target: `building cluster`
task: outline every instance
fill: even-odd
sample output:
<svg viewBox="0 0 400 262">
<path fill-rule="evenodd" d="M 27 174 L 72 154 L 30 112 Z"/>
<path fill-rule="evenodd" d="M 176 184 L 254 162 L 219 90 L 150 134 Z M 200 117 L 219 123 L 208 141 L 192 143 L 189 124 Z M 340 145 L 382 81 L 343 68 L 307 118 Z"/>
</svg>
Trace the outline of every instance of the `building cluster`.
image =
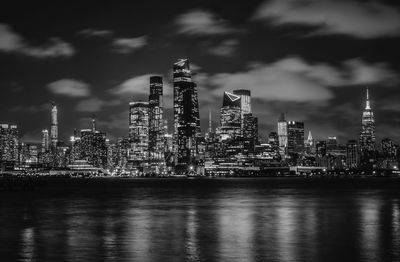
<svg viewBox="0 0 400 262">
<path fill-rule="evenodd" d="M 151 76 L 149 80 L 149 95 L 147 101 L 133 101 L 129 103 L 129 122 L 127 126 L 128 135 L 112 143 L 108 140 L 105 132 L 97 130 L 95 117 L 93 115 L 90 129 L 75 130 L 68 142 L 60 141 L 58 133 L 58 113 L 56 104 L 52 103 L 51 110 L 50 133 L 48 129 L 42 130 L 42 144 L 26 144 L 20 141 L 17 125 L 0 124 L 0 158 L 2 170 L 87 170 L 115 174 L 166 176 L 171 175 L 264 175 L 272 172 L 279 173 L 292 167 L 306 167 L 327 170 L 369 170 L 380 169 L 397 170 L 399 159 L 399 147 L 389 138 L 382 139 L 380 149 L 376 147 L 375 124 L 373 112 L 370 103 L 368 89 L 365 108 L 362 114 L 361 132 L 358 140 L 351 140 L 344 144 L 340 144 L 335 136 L 324 140 L 314 140 L 310 131 L 305 138 L 305 126 L 303 122 L 287 120 L 284 113 L 278 118 L 276 131 L 270 132 L 266 141 L 259 140 L 258 119 L 252 112 L 250 90 L 243 89 L 224 92 L 220 112 L 219 126 L 213 129 L 210 112 L 208 129 L 203 136 L 200 127 L 198 91 L 187 59 L 180 59 L 173 64 L 173 132 L 168 134 L 167 121 L 164 117 L 163 90 L 163 78 L 159 76 Z"/>
</svg>

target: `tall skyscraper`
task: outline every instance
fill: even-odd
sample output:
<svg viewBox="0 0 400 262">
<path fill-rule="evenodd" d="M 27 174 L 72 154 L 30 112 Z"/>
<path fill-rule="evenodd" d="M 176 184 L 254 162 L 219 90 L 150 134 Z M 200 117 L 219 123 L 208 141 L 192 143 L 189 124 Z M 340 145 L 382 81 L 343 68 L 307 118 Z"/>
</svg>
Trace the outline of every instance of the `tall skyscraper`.
<svg viewBox="0 0 400 262">
<path fill-rule="evenodd" d="M 57 145 L 58 141 L 58 116 L 57 105 L 53 102 L 52 101 L 51 108 L 51 144 L 54 149 Z"/>
<path fill-rule="evenodd" d="M 0 126 L 0 161 L 17 162 L 18 160 L 18 151 L 19 137 L 19 133 L 16 125 L 2 124 Z"/>
<path fill-rule="evenodd" d="M 130 160 L 139 161 L 143 161 L 148 159 L 149 155 L 148 147 L 149 147 L 149 102 L 129 102 L 129 135 L 130 147 L 129 156 Z"/>
<path fill-rule="evenodd" d="M 346 145 L 346 164 L 347 168 L 356 168 L 358 167 L 359 159 L 358 145 L 356 140 L 349 140 L 347 144 Z"/>
<path fill-rule="evenodd" d="M 397 153 L 397 149 L 393 141 L 389 138 L 383 138 L 381 142 L 381 147 L 382 153 L 385 158 L 391 158 L 396 157 Z"/>
<path fill-rule="evenodd" d="M 376 139 L 375 134 L 375 126 L 374 115 L 370 105 L 369 95 L 369 91 L 367 88 L 366 99 L 366 103 L 365 108 L 362 115 L 362 130 L 360 136 L 360 146 L 361 154 L 365 156 L 371 154 L 375 149 L 375 143 Z"/>
<path fill-rule="evenodd" d="M 239 90 L 234 90 L 233 93 L 241 98 L 240 103 L 241 101 L 241 108 L 242 114 L 245 114 L 252 113 L 251 106 L 251 91 L 249 90 L 241 89 Z"/>
<path fill-rule="evenodd" d="M 246 154 L 255 152 L 254 151 L 255 147 L 258 143 L 258 118 L 253 116 L 251 113 L 247 113 L 243 115 L 243 121 L 242 119 L 243 125 L 242 131 L 243 139 L 243 145 L 244 153 Z"/>
<path fill-rule="evenodd" d="M 288 153 L 299 153 L 303 151 L 304 149 L 304 123 L 302 122 L 292 121 L 288 121 L 287 124 L 287 145 Z"/>
<path fill-rule="evenodd" d="M 283 113 L 282 113 L 278 121 L 278 126 L 277 131 L 278 129 L 279 148 L 280 154 L 282 157 L 286 155 L 287 153 L 288 136 L 287 129 L 287 122 L 285 118 L 285 114 Z"/>
<path fill-rule="evenodd" d="M 96 167 L 100 167 L 105 168 L 107 167 L 107 152 L 106 137 L 106 133 L 98 131 L 94 131 L 91 129 L 84 129 L 79 133 L 81 133 L 80 142 L 79 144 L 80 148 L 79 150 L 80 154 L 80 159 L 85 159 L 90 164 Z"/>
<path fill-rule="evenodd" d="M 47 129 L 43 129 L 45 130 L 42 130 L 42 146 L 41 151 L 44 152 L 48 151 L 49 149 L 49 133 Z"/>
<path fill-rule="evenodd" d="M 149 153 L 151 159 L 164 159 L 164 135 L 165 127 L 164 129 L 163 110 L 163 81 L 161 76 L 151 76 L 150 79 L 150 84 L 149 107 Z"/>
<path fill-rule="evenodd" d="M 183 171 L 186 169 L 189 164 L 193 164 L 195 162 L 195 158 L 197 154 L 197 140 L 200 136 L 200 124 L 198 98 L 197 85 L 192 81 L 192 77 L 188 59 L 179 59 L 173 66 L 174 102 L 174 149 L 177 167 Z"/>
<path fill-rule="evenodd" d="M 250 90 L 240 89 L 238 90 L 234 90 L 233 93 L 234 94 L 240 97 L 241 105 L 241 121 L 242 133 L 244 130 L 244 115 L 246 114 L 250 114 L 252 113 L 251 106 L 251 94 Z"/>
<path fill-rule="evenodd" d="M 224 92 L 223 99 L 223 104 L 221 108 L 219 134 L 221 142 L 222 141 L 230 139 L 234 139 L 242 135 L 242 130 L 241 107 L 241 97 L 237 95 L 233 94 L 229 92 Z"/>
</svg>

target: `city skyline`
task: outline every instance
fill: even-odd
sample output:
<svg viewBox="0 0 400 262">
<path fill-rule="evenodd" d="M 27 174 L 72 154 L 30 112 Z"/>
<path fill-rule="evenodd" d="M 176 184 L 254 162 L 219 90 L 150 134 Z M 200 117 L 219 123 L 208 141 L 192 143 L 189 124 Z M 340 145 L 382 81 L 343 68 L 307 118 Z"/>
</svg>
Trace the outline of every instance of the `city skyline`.
<svg viewBox="0 0 400 262">
<path fill-rule="evenodd" d="M 80 5 L 62 3 L 46 5 L 42 3 L 29 4 L 22 12 L 16 4 L 9 3 L 3 8 L 0 23 L 0 58 L 6 66 L 0 68 L 0 85 L 2 89 L 0 119 L 2 123 L 14 123 L 18 125 L 23 141 L 40 143 L 42 130 L 50 130 L 48 113 L 50 101 L 57 101 L 59 138 L 67 139 L 75 128 L 82 129 L 90 127 L 90 118 L 94 111 L 97 115 L 97 125 L 113 139 L 126 136 L 128 119 L 127 104 L 132 101 L 147 100 L 149 75 L 161 75 L 164 80 L 164 119 L 168 120 L 169 133 L 173 131 L 173 87 L 171 63 L 179 58 L 189 58 L 198 91 L 201 129 L 203 134 L 207 129 L 210 109 L 213 127 L 218 127 L 222 93 L 245 88 L 252 92 L 252 112 L 258 117 L 259 135 L 266 140 L 270 131 L 276 131 L 276 122 L 281 112 L 287 112 L 288 119 L 305 123 L 305 132 L 312 131 L 314 138 L 321 139 L 336 136 L 342 142 L 358 138 L 360 131 L 360 118 L 364 105 L 364 90 L 369 87 L 376 121 L 377 141 L 389 136 L 398 143 L 400 123 L 397 103 L 400 93 L 398 89 L 400 63 L 393 57 L 400 43 L 399 34 L 400 15 L 398 3 L 391 1 L 382 1 L 371 3 L 360 3 L 352 1 L 327 1 L 321 2 L 308 0 L 308 9 L 292 5 L 291 1 L 251 1 L 241 4 L 221 1 L 196 3 L 177 1 L 170 3 L 157 3 L 157 11 L 153 8 L 155 2 L 132 4 L 99 4 L 95 7 L 88 3 Z M 324 25 L 320 19 L 308 20 L 307 13 L 311 16 L 319 12 L 330 14 L 328 24 Z M 66 16 L 58 13 L 61 9 L 75 16 L 70 23 Z M 26 19 L 19 19 L 17 14 L 23 15 Z M 107 17 L 106 22 L 98 17 Z"/>
</svg>

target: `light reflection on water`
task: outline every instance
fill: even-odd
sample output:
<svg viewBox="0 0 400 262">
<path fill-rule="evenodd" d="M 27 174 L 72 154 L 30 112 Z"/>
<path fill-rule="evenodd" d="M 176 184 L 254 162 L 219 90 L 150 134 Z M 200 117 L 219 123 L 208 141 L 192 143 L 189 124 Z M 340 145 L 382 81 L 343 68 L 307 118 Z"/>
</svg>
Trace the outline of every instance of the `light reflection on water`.
<svg viewBox="0 0 400 262">
<path fill-rule="evenodd" d="M 394 261 L 400 259 L 400 194 L 394 189 L 381 190 L 362 188 L 343 190 L 339 188 L 322 190 L 318 187 L 286 188 L 284 183 L 276 188 L 268 185 L 268 180 L 256 182 L 238 181 L 197 186 L 180 181 L 170 182 L 165 187 L 151 182 L 138 186 L 125 186 L 100 184 L 94 187 L 76 185 L 59 190 L 46 190 L 23 194 L 11 193 L 4 196 L 0 206 L 0 256 L 6 261 L 345 261 Z M 75 187 L 82 187 L 77 192 Z"/>
</svg>

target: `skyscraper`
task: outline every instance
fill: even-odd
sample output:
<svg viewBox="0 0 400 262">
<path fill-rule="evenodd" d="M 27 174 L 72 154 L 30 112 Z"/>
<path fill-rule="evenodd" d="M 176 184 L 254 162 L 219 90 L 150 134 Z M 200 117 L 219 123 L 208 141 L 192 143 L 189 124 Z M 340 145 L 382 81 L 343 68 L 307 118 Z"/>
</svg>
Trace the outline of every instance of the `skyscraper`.
<svg viewBox="0 0 400 262">
<path fill-rule="evenodd" d="M 187 168 L 188 165 L 194 163 L 197 152 L 197 140 L 200 136 L 200 124 L 198 100 L 197 85 L 192 80 L 191 72 L 188 59 L 179 59 L 173 66 L 174 98 L 174 149 L 177 167 L 183 171 Z"/>
<path fill-rule="evenodd" d="M 57 145 L 58 141 L 58 116 L 57 105 L 53 102 L 52 101 L 51 108 L 51 144 L 54 149 Z"/>
<path fill-rule="evenodd" d="M 374 115 L 370 105 L 369 95 L 369 91 L 367 88 L 366 99 L 366 103 L 365 108 L 362 115 L 362 130 L 360 136 L 360 147 L 361 153 L 363 156 L 371 154 L 375 149 L 375 139 L 376 141 L 375 132 L 375 128 Z"/>
<path fill-rule="evenodd" d="M 45 130 L 42 130 L 42 146 L 41 151 L 44 152 L 48 151 L 49 149 L 49 133 L 47 129 L 43 129 Z"/>
<path fill-rule="evenodd" d="M 106 133 L 98 131 L 94 131 L 91 129 L 84 129 L 79 133 L 81 133 L 80 144 L 79 142 L 80 150 L 79 148 L 80 155 L 79 159 L 85 159 L 90 164 L 96 167 L 100 167 L 105 168 L 107 167 L 107 152 L 106 137 Z"/>
<path fill-rule="evenodd" d="M 237 95 L 233 94 L 229 92 L 224 92 L 223 99 L 223 104 L 221 108 L 220 122 L 219 135 L 221 141 L 229 139 L 234 139 L 242 135 L 242 131 L 241 106 L 241 97 Z"/>
<path fill-rule="evenodd" d="M 149 155 L 148 147 L 149 147 L 149 102 L 129 102 L 129 131 L 130 151 L 129 155 L 130 160 L 139 161 L 143 161 L 148 159 Z"/>
<path fill-rule="evenodd" d="M 304 149 L 304 123 L 302 122 L 292 121 L 288 121 L 287 124 L 287 149 L 288 153 L 299 153 L 303 151 Z"/>
<path fill-rule="evenodd" d="M 389 138 L 383 138 L 381 142 L 381 147 L 382 153 L 385 158 L 392 158 L 396 156 L 397 154 L 397 149 L 393 141 Z"/>
<path fill-rule="evenodd" d="M 359 158 L 357 141 L 355 140 L 349 140 L 347 144 L 346 145 L 346 164 L 347 168 L 353 169 L 358 167 Z"/>
<path fill-rule="evenodd" d="M 251 91 L 249 90 L 241 89 L 239 90 L 234 90 L 233 93 L 241 98 L 241 108 L 242 114 L 245 114 L 252 113 L 251 106 Z"/>
<path fill-rule="evenodd" d="M 244 115 L 246 114 L 250 114 L 252 113 L 251 108 L 251 94 L 250 90 L 240 89 L 238 90 L 234 90 L 233 93 L 234 94 L 240 97 L 241 105 L 241 121 L 242 133 L 244 130 L 244 119 L 245 121 Z"/>
<path fill-rule="evenodd" d="M 2 124 L 0 126 L 0 161 L 17 162 L 18 160 L 18 151 L 19 137 L 19 133 L 16 125 Z"/>
<path fill-rule="evenodd" d="M 164 158 L 164 132 L 163 107 L 163 81 L 161 76 L 151 76 L 150 79 L 150 84 L 149 107 L 149 153 L 151 159 L 159 159 L 159 160 Z"/>
<path fill-rule="evenodd" d="M 285 114 L 283 113 L 282 113 L 278 121 L 278 134 L 280 154 L 282 157 L 286 155 L 287 153 L 288 136 L 287 129 L 287 122 L 285 118 Z"/>
<path fill-rule="evenodd" d="M 258 118 L 253 116 L 251 113 L 247 113 L 243 115 L 243 121 L 242 119 L 243 124 L 243 128 L 242 132 L 243 138 L 243 146 L 244 152 L 245 154 L 252 153 L 253 153 L 255 148 L 256 144 L 258 144 Z"/>
</svg>

